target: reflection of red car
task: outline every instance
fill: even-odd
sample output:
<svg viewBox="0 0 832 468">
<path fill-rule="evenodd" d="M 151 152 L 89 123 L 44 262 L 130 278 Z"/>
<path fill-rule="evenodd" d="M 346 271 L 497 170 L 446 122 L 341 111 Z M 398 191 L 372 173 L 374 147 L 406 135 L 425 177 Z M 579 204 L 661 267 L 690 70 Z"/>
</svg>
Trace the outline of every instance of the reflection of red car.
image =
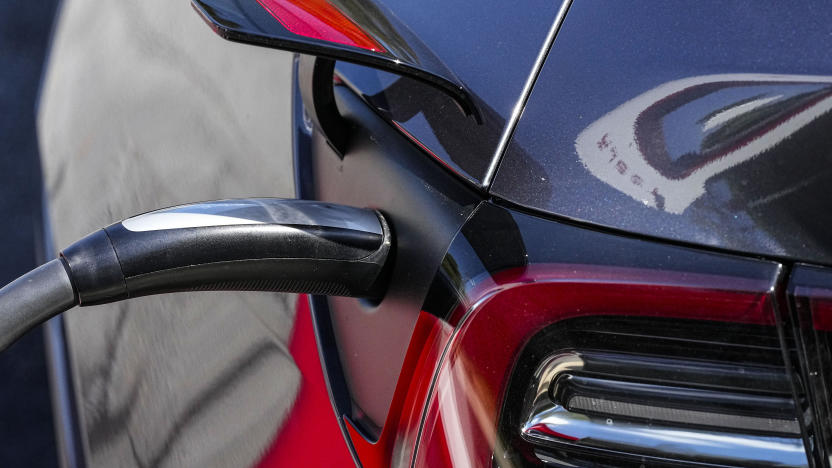
<svg viewBox="0 0 832 468">
<path fill-rule="evenodd" d="M 755 8 L 742 1 L 724 11 L 702 5 L 699 15 L 656 4 L 648 10 L 619 2 L 504 5 L 499 2 L 476 3 L 327 0 L 193 0 L 195 9 L 217 33 L 230 40 L 295 51 L 294 151 L 298 198 L 376 210 L 389 222 L 393 243 L 384 274 L 384 294 L 367 298 L 301 296 L 289 350 L 303 376 L 296 401 L 259 465 L 465 466 L 828 466 L 832 445 L 829 382 L 832 360 L 829 347 L 832 251 L 828 122 L 831 79 L 812 53 L 832 40 L 806 13 L 787 7 Z M 807 29 L 779 49 L 774 40 L 784 26 Z"/>
</svg>

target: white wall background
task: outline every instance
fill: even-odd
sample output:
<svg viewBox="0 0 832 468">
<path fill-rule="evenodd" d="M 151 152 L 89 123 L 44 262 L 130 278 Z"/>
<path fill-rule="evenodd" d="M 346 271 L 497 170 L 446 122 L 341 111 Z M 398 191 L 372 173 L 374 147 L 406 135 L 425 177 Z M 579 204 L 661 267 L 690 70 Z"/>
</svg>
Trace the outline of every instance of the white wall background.
<svg viewBox="0 0 832 468">
<path fill-rule="evenodd" d="M 210 31 L 185 0 L 65 0 L 45 78 L 38 120 L 39 140 L 55 245 L 60 249 L 93 230 L 133 214 L 179 203 L 221 198 L 259 196 L 293 196 L 290 121 L 291 54 L 225 42 Z M 294 316 L 294 296 L 263 293 L 199 293 L 137 299 L 125 303 L 73 310 L 66 318 L 82 422 L 86 433 L 85 448 L 91 467 L 178 466 L 247 466 L 256 462 L 273 437 L 291 405 L 301 378 L 285 348 Z"/>
</svg>

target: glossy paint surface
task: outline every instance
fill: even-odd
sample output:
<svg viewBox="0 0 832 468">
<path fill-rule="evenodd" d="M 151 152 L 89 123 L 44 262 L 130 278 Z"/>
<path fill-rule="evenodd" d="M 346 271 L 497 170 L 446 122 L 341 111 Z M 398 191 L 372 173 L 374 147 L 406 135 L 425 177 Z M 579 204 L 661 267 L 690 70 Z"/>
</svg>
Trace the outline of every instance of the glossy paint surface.
<svg viewBox="0 0 832 468">
<path fill-rule="evenodd" d="M 419 145 L 424 147 L 460 176 L 476 184 L 483 180 L 505 127 L 523 93 L 524 85 L 533 71 L 538 54 L 546 44 L 547 34 L 552 26 L 562 1 L 526 0 L 511 3 L 470 0 L 449 2 L 441 0 L 412 1 L 408 0 L 384 0 L 385 6 L 406 24 L 459 78 L 472 95 L 482 120 L 481 125 L 455 111 L 453 103 L 445 96 L 414 80 L 360 66 L 338 63 L 338 71 L 348 84 L 383 115 L 395 123 Z"/>
<path fill-rule="evenodd" d="M 820 458 L 828 460 L 832 449 L 832 271 L 807 265 L 796 265 L 791 275 L 789 289 L 789 304 L 795 325 L 798 347 L 802 362 L 802 378 L 806 385 L 808 394 L 812 401 L 813 423 L 809 425 L 817 440 L 816 449 Z"/>
<path fill-rule="evenodd" d="M 296 318 L 290 339 L 288 349 L 301 376 L 298 392 L 283 425 L 278 429 L 273 441 L 257 465 L 257 468 L 274 468 L 286 466 L 291 459 L 292 464 L 314 467 L 350 466 L 353 462 L 350 451 L 341 434 L 340 428 L 332 410 L 327 392 L 318 352 L 308 296 L 300 295 L 297 302 Z M 321 449 L 321 441 L 325 441 L 326 449 Z"/>
<path fill-rule="evenodd" d="M 832 44 L 832 7 L 824 4 L 797 2 L 765 4 L 735 0 L 709 7 L 677 1 L 638 6 L 612 1 L 578 2 L 571 7 L 546 62 L 492 186 L 493 194 L 532 209 L 636 233 L 739 251 L 832 264 L 832 239 L 827 232 L 832 219 L 832 141 L 827 130 L 832 121 L 832 60 L 827 52 Z"/>
<path fill-rule="evenodd" d="M 326 0 L 256 0 L 266 9 L 287 29 L 293 33 L 304 36 L 361 48 L 371 51 L 387 52 L 382 46 L 365 32 L 348 17 Z"/>
<path fill-rule="evenodd" d="M 297 157 L 299 180 L 308 177 L 309 185 L 300 187 L 302 196 L 323 201 L 335 201 L 357 207 L 371 207 L 383 213 L 395 236 L 396 251 L 389 271 L 390 285 L 383 300 L 375 302 L 330 298 L 314 303 L 324 358 L 330 368 L 329 383 L 337 413 L 350 419 L 354 427 L 372 444 L 384 437 L 391 407 L 402 404 L 396 397 L 400 376 L 430 283 L 453 237 L 480 200 L 477 195 L 407 141 L 345 86 L 336 86 L 335 92 L 339 108 L 349 121 L 361 123 L 353 128 L 351 150 L 339 158 L 320 133 L 303 125 L 301 102 L 296 100 L 295 124 L 299 126 L 295 141 L 302 152 Z"/>
<path fill-rule="evenodd" d="M 594 316 L 599 324 L 625 317 L 671 318 L 668 325 L 689 319 L 727 330 L 729 322 L 734 328 L 722 338 L 737 343 L 752 329 L 754 346 L 770 349 L 765 365 L 782 366 L 772 306 L 772 292 L 781 276 L 779 264 L 705 252 L 603 233 L 530 216 L 486 203 L 482 205 L 461 231 L 449 249 L 426 302 L 424 309 L 443 318 L 454 329 L 431 392 L 415 460 L 416 466 L 489 466 L 493 453 L 497 453 L 503 466 L 517 466 L 523 454 L 516 454 L 512 446 L 519 432 L 519 422 L 515 420 L 522 398 L 508 392 L 512 369 L 539 365 L 538 356 L 519 358 L 526 344 L 543 329 L 557 323 Z M 547 340 L 542 355 L 573 346 L 569 340 Z M 725 347 L 707 354 L 688 356 L 695 359 L 723 358 L 731 352 Z M 792 460 L 803 458 L 801 437 L 792 437 L 790 447 L 797 451 Z M 626 352 L 636 353 L 650 341 L 645 336 Z M 501 417 L 511 422 L 512 426 L 501 426 Z"/>
<path fill-rule="evenodd" d="M 475 121 L 480 122 L 479 112 L 470 93 L 459 79 L 427 45 L 381 3 L 373 1 L 333 0 L 192 0 L 193 7 L 217 34 L 229 40 L 332 59 L 352 62 L 383 69 L 418 80 L 446 95 L 467 115 L 473 115 Z"/>
<path fill-rule="evenodd" d="M 398 381 L 390 410 L 376 440 L 367 437 L 355 423 L 345 417 L 345 424 L 349 439 L 362 466 L 367 468 L 402 467 L 409 466 L 415 453 L 425 405 L 439 363 L 453 328 L 447 323 L 429 313 L 421 312 L 417 320 Z"/>
</svg>

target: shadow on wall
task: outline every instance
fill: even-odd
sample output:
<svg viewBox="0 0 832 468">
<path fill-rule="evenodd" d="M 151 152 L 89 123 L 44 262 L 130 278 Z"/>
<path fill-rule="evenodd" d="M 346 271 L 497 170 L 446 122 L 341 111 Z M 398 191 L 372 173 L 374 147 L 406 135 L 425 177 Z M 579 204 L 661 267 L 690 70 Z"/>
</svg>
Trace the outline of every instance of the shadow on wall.
<svg viewBox="0 0 832 468">
<path fill-rule="evenodd" d="M 60 249 L 94 229 L 133 214 L 181 203 L 213 199 L 256 196 L 293 196 L 290 121 L 292 55 L 225 42 L 211 32 L 184 1 L 103 2 L 95 0 L 74 0 L 65 4 L 57 29 L 38 119 L 38 132 L 55 246 Z M 301 376 L 285 349 L 294 319 L 294 296 L 263 293 L 198 293 L 143 298 L 119 304 L 70 311 L 65 320 L 87 460 L 91 466 L 251 466 L 266 451 L 295 397 Z"/>
</svg>

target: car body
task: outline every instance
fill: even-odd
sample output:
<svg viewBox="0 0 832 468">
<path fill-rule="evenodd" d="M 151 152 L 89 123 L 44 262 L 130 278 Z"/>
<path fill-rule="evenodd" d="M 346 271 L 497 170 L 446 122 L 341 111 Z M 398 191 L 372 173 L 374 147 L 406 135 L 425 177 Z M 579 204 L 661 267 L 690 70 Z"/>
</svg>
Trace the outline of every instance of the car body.
<svg viewBox="0 0 832 468">
<path fill-rule="evenodd" d="M 297 197 L 380 210 L 392 225 L 396 243 L 386 292 L 380 300 L 301 296 L 289 348 L 304 383 L 259 466 L 356 464 L 362 466 L 828 466 L 832 440 L 828 301 L 832 296 L 832 247 L 829 184 L 832 141 L 826 131 L 832 108 L 832 62 L 828 57 L 832 8 L 818 5 L 766 4 L 737 0 L 720 4 L 527 1 L 510 7 L 500 2 L 319 1 L 259 0 L 238 8 L 225 0 L 196 0 L 194 5 L 216 31 L 229 39 L 301 52 L 294 64 L 293 143 Z M 281 27 L 319 42 L 287 45 L 269 31 Z M 382 51 L 396 60 L 373 60 Z M 313 34 L 297 25 L 318 26 Z"/>
</svg>

